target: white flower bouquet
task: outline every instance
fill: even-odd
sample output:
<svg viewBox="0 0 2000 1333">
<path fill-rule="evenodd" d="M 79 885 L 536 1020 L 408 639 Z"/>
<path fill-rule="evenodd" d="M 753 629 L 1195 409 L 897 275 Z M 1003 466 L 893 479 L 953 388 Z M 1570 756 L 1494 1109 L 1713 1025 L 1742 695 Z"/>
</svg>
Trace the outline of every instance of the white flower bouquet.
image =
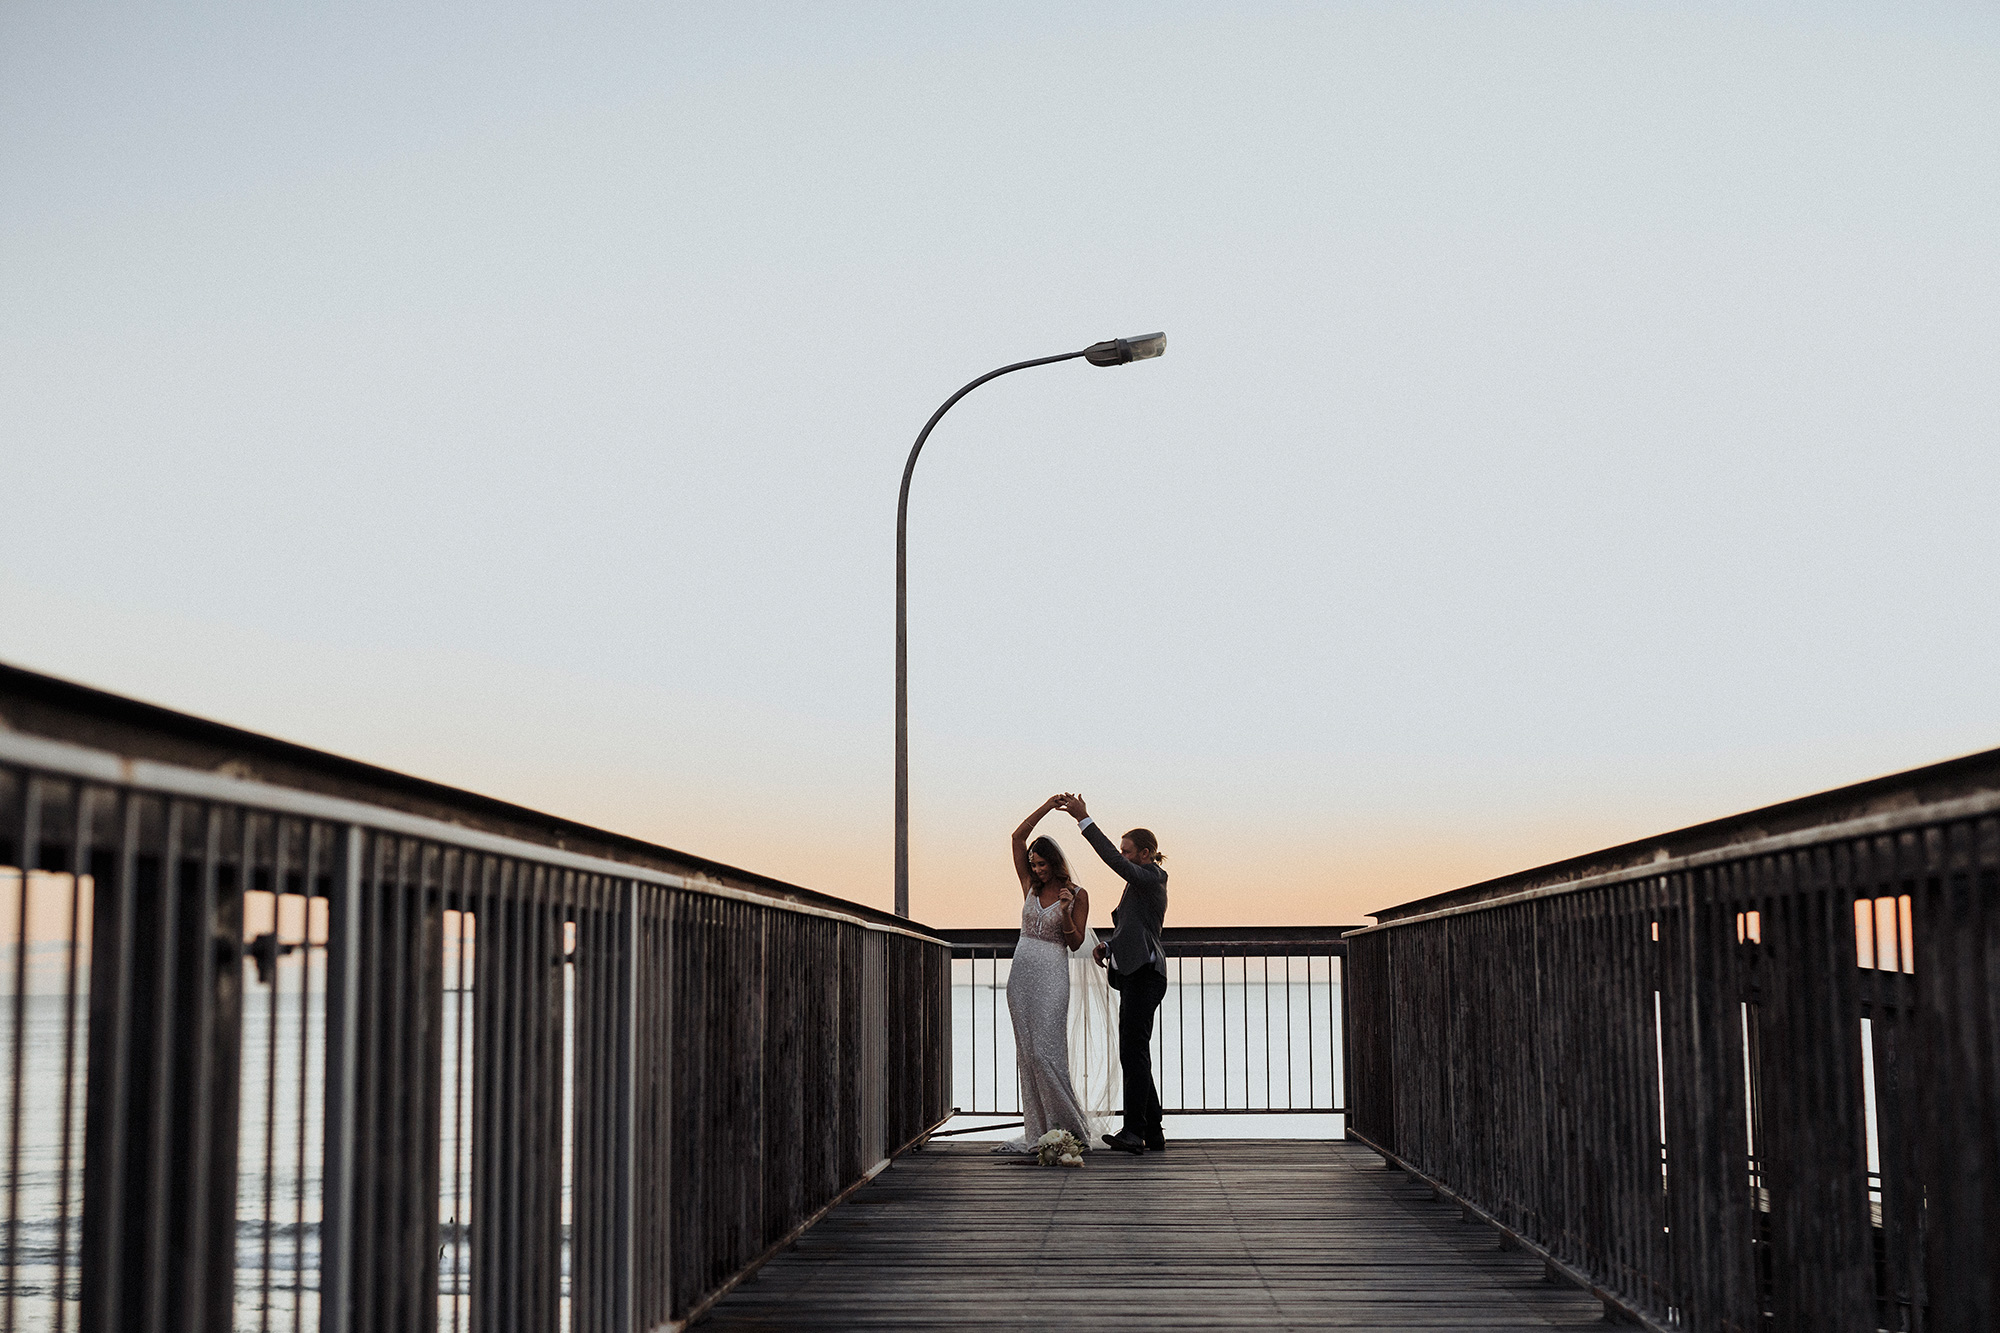
<svg viewBox="0 0 2000 1333">
<path fill-rule="evenodd" d="M 1038 1164 L 1044 1166 L 1060 1165 L 1065 1167 L 1080 1168 L 1084 1165 L 1082 1156 L 1083 1144 L 1067 1130 L 1058 1128 L 1048 1131 L 1037 1141 L 1036 1150 Z"/>
</svg>

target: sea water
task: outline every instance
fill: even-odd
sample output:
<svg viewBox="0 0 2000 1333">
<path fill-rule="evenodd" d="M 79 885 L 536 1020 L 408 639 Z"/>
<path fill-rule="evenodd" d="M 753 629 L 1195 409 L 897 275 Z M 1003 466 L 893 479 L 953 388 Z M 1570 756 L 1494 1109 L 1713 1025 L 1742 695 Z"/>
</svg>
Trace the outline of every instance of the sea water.
<svg viewBox="0 0 2000 1333">
<path fill-rule="evenodd" d="M 1339 961 L 1323 957 L 1169 958 L 1169 988 L 1157 1014 L 1152 1047 L 1154 1077 L 1164 1106 L 1205 1109 L 1214 1113 L 1168 1116 L 1167 1137 L 1338 1138 L 1344 1134 L 1344 1116 L 1338 1113 L 1344 1079 Z M 946 1128 L 966 1131 L 985 1120 L 1018 1118 L 1020 1103 L 1012 1028 L 1006 1002 L 1008 959 L 956 960 L 953 972 L 953 1105 L 968 1111 Z M 1019 1130 L 963 1133 L 967 1140 L 1008 1138 Z"/>
</svg>

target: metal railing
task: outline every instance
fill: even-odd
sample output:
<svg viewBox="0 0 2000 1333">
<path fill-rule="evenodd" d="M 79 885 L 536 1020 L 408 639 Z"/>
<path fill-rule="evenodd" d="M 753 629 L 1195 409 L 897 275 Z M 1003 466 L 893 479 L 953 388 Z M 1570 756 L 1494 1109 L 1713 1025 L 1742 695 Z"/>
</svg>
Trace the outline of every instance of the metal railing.
<svg viewBox="0 0 2000 1333">
<path fill-rule="evenodd" d="M 2000 1327 L 2000 800 L 2000 750 L 1750 813 L 1397 908 L 1349 939 L 1355 1100 L 1349 1135 L 1376 1147 L 1635 1322 L 1657 1330 L 1956 1330 Z"/>
<path fill-rule="evenodd" d="M 7 1154 L 0 1231 L 0 1330 L 579 1330 L 677 1328 L 949 1113 L 948 945 L 887 914 L 441 787 L 0 667 L 0 1152 Z"/>
<path fill-rule="evenodd" d="M 1174 928 L 1163 932 L 1169 984 L 1153 1030 L 1153 1067 L 1165 1114 L 1241 1115 L 1344 1113 L 1347 1072 L 1342 1041 L 1344 927 L 1298 927 Z M 1018 930 L 941 930 L 953 945 L 954 1104 L 967 1116 L 1018 1116 L 1021 1105 L 1011 1024 L 1006 1005 L 1006 982 Z"/>
</svg>

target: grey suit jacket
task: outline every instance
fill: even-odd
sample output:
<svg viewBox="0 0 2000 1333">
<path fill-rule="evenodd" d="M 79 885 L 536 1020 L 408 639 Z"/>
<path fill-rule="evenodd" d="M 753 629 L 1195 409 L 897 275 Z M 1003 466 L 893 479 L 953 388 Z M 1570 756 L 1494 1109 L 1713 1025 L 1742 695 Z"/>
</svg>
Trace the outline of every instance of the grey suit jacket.
<svg viewBox="0 0 2000 1333">
<path fill-rule="evenodd" d="M 1160 940 L 1168 899 L 1166 870 L 1158 864 L 1141 865 L 1126 859 L 1094 820 L 1082 832 L 1103 861 L 1126 882 L 1119 904 L 1112 912 L 1114 931 L 1106 943 L 1112 967 L 1122 974 L 1132 975 L 1149 966 L 1165 974 L 1165 952 Z"/>
</svg>

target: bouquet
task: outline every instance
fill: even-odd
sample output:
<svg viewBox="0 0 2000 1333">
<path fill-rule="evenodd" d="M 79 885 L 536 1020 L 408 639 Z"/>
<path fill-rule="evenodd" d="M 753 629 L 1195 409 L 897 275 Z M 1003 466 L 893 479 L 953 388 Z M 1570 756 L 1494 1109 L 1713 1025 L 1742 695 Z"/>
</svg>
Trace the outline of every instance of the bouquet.
<svg viewBox="0 0 2000 1333">
<path fill-rule="evenodd" d="M 1084 1165 L 1082 1156 L 1083 1144 L 1067 1130 L 1058 1128 L 1048 1131 L 1037 1141 L 1036 1150 L 1038 1164 L 1044 1166 L 1060 1165 L 1065 1167 L 1080 1168 Z"/>
</svg>

